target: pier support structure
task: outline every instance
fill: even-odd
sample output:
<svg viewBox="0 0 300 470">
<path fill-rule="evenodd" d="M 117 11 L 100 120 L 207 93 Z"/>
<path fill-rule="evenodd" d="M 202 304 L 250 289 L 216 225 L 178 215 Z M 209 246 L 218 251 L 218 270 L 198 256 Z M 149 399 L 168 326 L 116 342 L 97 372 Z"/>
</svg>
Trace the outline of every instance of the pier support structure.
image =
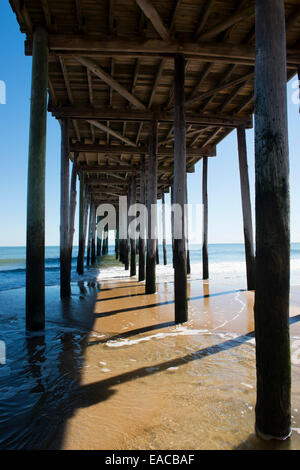
<svg viewBox="0 0 300 470">
<path fill-rule="evenodd" d="M 186 132 L 185 109 L 184 84 L 185 84 L 185 62 L 183 54 L 175 54 L 174 100 L 174 134 L 175 138 L 174 145 L 174 202 L 181 210 L 181 214 L 176 214 L 175 224 L 180 223 L 180 221 L 176 219 L 181 218 L 181 238 L 176 235 L 174 241 L 174 250 L 175 272 L 174 278 L 175 298 L 175 323 L 181 323 L 186 322 L 188 318 L 187 285 L 187 272 L 186 253 L 185 230 L 185 219 L 184 210 L 186 195 Z"/>
<path fill-rule="evenodd" d="M 255 299 L 255 324 L 257 379 L 256 432 L 259 436 L 267 439 L 272 438 L 283 439 L 288 438 L 291 432 L 291 377 L 289 323 L 290 246 L 289 197 L 289 168 L 286 81 L 286 51 L 285 6 L 283 0 L 256 0 L 256 53 L 255 76 L 255 162 L 256 184 L 256 276 Z"/>
<path fill-rule="evenodd" d="M 74 159 L 72 168 L 70 188 L 70 198 L 69 221 L 69 263 L 70 277 L 71 279 L 72 259 L 73 244 L 74 234 L 75 216 L 76 206 L 77 192 L 76 188 L 77 180 L 77 168 L 78 152 L 74 152 Z"/>
<path fill-rule="evenodd" d="M 241 186 L 242 207 L 243 215 L 244 236 L 246 260 L 247 282 L 247 286 L 248 290 L 254 290 L 255 286 L 255 259 L 254 248 L 253 233 L 252 220 L 251 205 L 249 181 L 248 170 L 247 155 L 246 138 L 245 129 L 241 128 L 237 128 L 238 147 L 239 159 L 240 182 Z"/>
<path fill-rule="evenodd" d="M 163 253 L 163 261 L 164 265 L 167 265 L 167 256 L 166 237 L 166 227 L 165 208 L 165 195 L 163 192 L 162 197 L 162 235 Z"/>
<path fill-rule="evenodd" d="M 151 133 L 149 137 L 149 148 L 148 171 L 147 205 L 148 211 L 148 227 L 147 246 L 146 269 L 146 294 L 152 294 L 156 292 L 156 248 L 157 244 L 156 240 L 157 236 L 157 148 L 158 144 L 157 121 L 153 121 L 152 126 Z"/>
<path fill-rule="evenodd" d="M 208 252 L 208 199 L 207 186 L 208 164 L 208 158 L 203 156 L 203 170 L 202 189 L 202 193 L 203 215 L 203 228 L 202 251 L 203 275 L 203 279 L 206 280 L 209 278 Z"/>
<path fill-rule="evenodd" d="M 60 209 L 60 294 L 61 298 L 65 298 L 71 295 L 70 276 L 70 272 L 69 255 L 70 257 L 69 242 L 70 238 L 69 231 L 69 212 L 70 208 L 69 201 L 69 120 L 64 118 L 61 122 L 61 167 L 60 190 L 61 194 Z"/>
<path fill-rule="evenodd" d="M 79 209 L 79 238 L 78 249 L 77 268 L 77 272 L 80 276 L 84 274 L 84 266 L 85 244 L 84 228 L 85 214 L 85 189 L 84 176 L 82 172 L 80 178 L 80 186 Z"/>
<path fill-rule="evenodd" d="M 32 80 L 31 89 L 30 130 L 29 143 L 28 174 L 27 215 L 26 269 L 26 329 L 35 331 L 44 329 L 45 323 L 45 179 L 46 145 L 47 105 L 48 70 L 48 47 L 47 43 L 48 37 L 46 30 L 39 26 L 33 34 Z"/>
<path fill-rule="evenodd" d="M 130 233 L 130 276 L 132 277 L 136 275 L 136 237 L 135 233 Z M 130 192 L 129 205 L 130 207 L 136 204 L 136 179 L 132 177 L 130 184 Z M 130 223 L 131 222 L 135 219 L 135 216 L 131 216 L 129 219 Z"/>
<path fill-rule="evenodd" d="M 139 250 L 139 280 L 140 282 L 145 280 L 145 229 L 144 224 L 140 224 Z M 145 206 L 145 157 L 146 156 L 142 155 L 140 165 L 140 204 Z"/>
<path fill-rule="evenodd" d="M 91 263 L 93 266 L 96 262 L 96 209 L 95 204 L 92 200 L 91 204 L 90 209 L 92 213 L 92 223 L 91 227 L 92 231 L 91 236 Z"/>
</svg>

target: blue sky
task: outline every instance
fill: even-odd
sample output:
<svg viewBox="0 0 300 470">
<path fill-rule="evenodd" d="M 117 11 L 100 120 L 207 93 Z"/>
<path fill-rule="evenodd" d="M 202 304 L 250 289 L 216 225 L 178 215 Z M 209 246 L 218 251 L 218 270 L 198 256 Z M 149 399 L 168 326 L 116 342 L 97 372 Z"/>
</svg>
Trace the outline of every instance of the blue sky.
<svg viewBox="0 0 300 470">
<path fill-rule="evenodd" d="M 27 173 L 31 70 L 31 58 L 24 56 L 24 36 L 20 33 L 18 25 L 7 0 L 0 3 L 0 32 L 1 55 L 0 78 L 6 85 L 6 105 L 0 104 L 0 126 L 1 130 L 0 149 L 1 166 L 0 179 L 0 246 L 25 246 L 26 230 L 26 197 Z M 217 158 L 210 158 L 208 166 L 209 228 L 209 243 L 236 243 L 243 242 L 243 233 L 236 133 L 235 130 L 217 147 Z M 46 245 L 59 245 L 59 210 L 60 130 L 58 122 L 49 115 L 47 133 L 46 204 Z M 295 78 L 288 84 L 288 103 L 291 186 L 291 241 L 300 242 L 300 161 L 298 154 L 300 127 L 299 105 L 293 102 L 292 98 L 295 93 Z M 195 204 L 201 203 L 202 165 L 200 161 L 196 167 L 196 173 L 188 175 L 189 202 Z M 254 211 L 254 133 L 250 129 L 247 133 L 248 157 L 252 204 Z M 74 241 L 77 245 L 77 229 Z M 201 233 L 199 233 L 199 243 L 201 243 Z M 169 202 L 168 195 L 165 202 Z"/>
</svg>

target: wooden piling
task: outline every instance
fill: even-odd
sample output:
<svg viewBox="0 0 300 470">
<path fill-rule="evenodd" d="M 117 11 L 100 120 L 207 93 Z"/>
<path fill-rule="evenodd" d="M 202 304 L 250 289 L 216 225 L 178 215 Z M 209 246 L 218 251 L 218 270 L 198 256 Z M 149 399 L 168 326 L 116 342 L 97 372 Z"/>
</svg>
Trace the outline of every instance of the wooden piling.
<svg viewBox="0 0 300 470">
<path fill-rule="evenodd" d="M 148 171 L 147 205 L 148 211 L 148 230 L 147 245 L 146 268 L 146 283 L 145 290 L 146 294 L 152 294 L 156 292 L 156 243 L 157 221 L 157 213 L 156 209 L 157 199 L 157 148 L 158 142 L 157 125 L 157 121 L 153 121 L 151 131 L 149 138 L 149 148 Z M 154 206 L 152 211 L 151 209 L 152 205 Z"/>
<path fill-rule="evenodd" d="M 184 88 L 185 78 L 185 63 L 183 54 L 175 54 L 175 61 L 174 92 L 174 134 L 175 138 L 174 145 L 174 201 L 181 209 L 181 222 L 182 229 L 181 238 L 174 237 L 174 250 L 175 272 L 174 279 L 175 301 L 175 323 L 181 323 L 186 322 L 188 318 L 187 287 L 187 273 L 186 254 L 185 231 L 185 222 L 184 209 L 186 194 L 186 132 Z M 178 219 L 174 223 L 180 223 Z"/>
<path fill-rule="evenodd" d="M 70 236 L 69 231 L 69 153 L 69 123 L 68 119 L 63 119 L 61 122 L 61 167 L 60 190 L 61 194 L 60 209 L 60 294 L 61 298 L 65 298 L 71 296 L 70 275 L 69 254 L 70 256 L 69 245 Z"/>
<path fill-rule="evenodd" d="M 255 77 L 255 161 L 256 183 L 256 275 L 255 298 L 255 324 L 257 379 L 256 432 L 260 437 L 282 439 L 289 437 L 291 430 L 291 377 L 289 323 L 290 248 L 289 193 L 289 166 L 287 121 L 285 8 L 283 0 L 256 0 L 256 54 Z"/>
<path fill-rule="evenodd" d="M 185 197 L 186 213 L 186 244 L 187 262 L 187 273 L 188 275 L 191 273 L 190 258 L 189 242 L 188 237 L 188 223 L 189 225 L 188 218 L 188 196 L 187 177 L 186 180 L 186 193 Z"/>
<path fill-rule="evenodd" d="M 162 197 L 162 233 L 163 251 L 163 261 L 164 265 L 167 265 L 167 257 L 166 238 L 166 228 L 165 209 L 165 196 L 163 192 Z"/>
<path fill-rule="evenodd" d="M 145 228 L 142 223 L 140 226 L 139 250 L 139 280 L 140 282 L 145 280 Z M 146 156 L 142 155 L 140 165 L 140 204 L 145 206 L 145 157 Z"/>
<path fill-rule="evenodd" d="M 69 268 L 71 274 L 72 262 L 72 255 L 73 248 L 74 230 L 76 205 L 77 193 L 76 187 L 77 181 L 77 166 L 78 152 L 74 152 L 74 159 L 72 169 L 70 188 L 70 198 L 69 221 Z"/>
<path fill-rule="evenodd" d="M 172 245 L 172 260 L 173 268 L 175 268 L 174 249 L 174 212 L 173 208 L 174 204 L 174 182 L 171 186 L 171 227 Z"/>
<path fill-rule="evenodd" d="M 89 213 L 89 224 L 88 228 L 87 245 L 87 252 L 86 263 L 88 267 L 90 265 L 91 257 L 91 247 L 92 229 L 92 207 L 90 204 Z"/>
<path fill-rule="evenodd" d="M 30 130 L 29 143 L 28 170 L 27 217 L 26 269 L 26 329 L 31 330 L 39 330 L 44 329 L 45 323 L 45 178 L 46 144 L 47 106 L 48 66 L 48 49 L 47 44 L 48 36 L 46 30 L 38 26 L 33 35 L 32 81 L 31 88 Z"/>
<path fill-rule="evenodd" d="M 160 261 L 159 258 L 159 241 L 157 237 L 156 242 L 156 264 L 158 265 Z"/>
<path fill-rule="evenodd" d="M 241 128 L 237 128 L 238 147 L 239 159 L 240 182 L 241 186 L 242 208 L 243 214 L 244 236 L 246 261 L 247 281 L 248 290 L 254 290 L 255 286 L 255 259 L 254 248 L 253 233 L 252 220 L 251 205 L 249 181 L 248 170 L 246 140 L 245 129 Z"/>
<path fill-rule="evenodd" d="M 125 215 L 126 236 L 126 237 L 124 241 L 124 264 L 125 270 L 129 270 L 129 245 L 128 226 L 128 205 L 129 199 L 127 195 L 127 212 Z"/>
<path fill-rule="evenodd" d="M 85 193 L 84 176 L 82 173 L 80 176 L 80 185 L 79 208 L 79 237 L 78 248 L 77 269 L 77 273 L 82 276 L 84 272 L 84 262 L 85 246 L 84 229 L 85 207 Z"/>
<path fill-rule="evenodd" d="M 203 169 L 202 192 L 203 216 L 203 229 L 202 252 L 203 274 L 203 279 L 206 280 L 209 278 L 208 251 L 208 202 L 207 183 L 208 165 L 208 161 L 207 157 L 203 157 Z"/>
<path fill-rule="evenodd" d="M 130 233 L 130 275 L 131 277 L 136 275 L 136 237 L 135 233 Z M 130 206 L 132 206 L 137 203 L 136 202 L 136 179 L 132 177 L 130 184 L 130 201 L 129 199 Z M 131 223 L 134 218 L 135 220 L 135 215 L 130 217 L 130 221 Z"/>
<path fill-rule="evenodd" d="M 96 210 L 95 203 L 93 202 L 91 203 L 92 217 L 92 225 L 91 244 L 91 263 L 93 266 L 96 262 L 96 245 L 95 241 L 96 233 Z"/>
</svg>

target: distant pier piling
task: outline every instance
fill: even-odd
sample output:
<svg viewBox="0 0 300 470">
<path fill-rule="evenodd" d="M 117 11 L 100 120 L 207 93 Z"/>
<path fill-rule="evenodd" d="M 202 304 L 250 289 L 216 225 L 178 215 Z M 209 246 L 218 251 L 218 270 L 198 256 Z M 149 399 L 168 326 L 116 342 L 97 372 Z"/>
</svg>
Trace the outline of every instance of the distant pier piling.
<svg viewBox="0 0 300 470">
<path fill-rule="evenodd" d="M 140 282 L 145 280 L 145 228 L 143 224 L 141 224 L 140 227 L 139 250 L 139 280 Z M 140 204 L 145 206 L 145 156 L 143 155 L 141 156 L 140 171 Z"/>
<path fill-rule="evenodd" d="M 208 161 L 207 157 L 203 157 L 203 169 L 202 192 L 203 216 L 203 226 L 202 249 L 202 253 L 203 275 L 203 279 L 206 280 L 209 278 L 208 250 L 208 194 L 207 187 L 208 165 Z"/>
</svg>

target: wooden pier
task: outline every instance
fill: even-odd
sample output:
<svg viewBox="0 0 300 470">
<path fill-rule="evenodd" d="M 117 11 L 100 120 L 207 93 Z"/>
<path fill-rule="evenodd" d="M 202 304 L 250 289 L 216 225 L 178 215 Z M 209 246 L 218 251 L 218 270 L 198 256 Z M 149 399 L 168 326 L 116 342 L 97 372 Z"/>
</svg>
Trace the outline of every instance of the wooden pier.
<svg viewBox="0 0 300 470">
<path fill-rule="evenodd" d="M 203 234 L 198 235 L 203 244 L 203 279 L 209 278 L 208 249 L 208 177 L 209 159 L 216 156 L 216 147 L 232 130 L 237 129 L 248 289 L 255 289 L 255 317 L 257 360 L 257 389 L 256 430 L 261 437 L 283 439 L 290 435 L 290 360 L 288 320 L 289 314 L 289 162 L 288 151 L 286 82 L 300 70 L 300 3 L 295 0 L 216 1 L 212 0 L 107 0 L 99 2 L 84 0 L 9 0 L 25 39 L 25 53 L 32 56 L 32 77 L 27 217 L 27 276 L 26 295 L 27 329 L 43 330 L 45 322 L 44 289 L 46 116 L 48 95 L 48 110 L 61 124 L 62 135 L 61 158 L 61 298 L 71 296 L 70 275 L 76 201 L 76 177 L 80 179 L 78 273 L 83 275 L 86 244 L 88 240 L 90 262 L 95 264 L 96 254 L 107 253 L 107 227 L 96 243 L 97 207 L 102 203 L 112 203 L 119 214 L 119 196 L 126 196 L 128 203 L 147 203 L 151 216 L 148 222 L 148 237 L 145 243 L 140 233 L 138 281 L 145 281 L 145 294 L 156 292 L 157 214 L 154 204 L 171 190 L 171 199 L 182 211 L 182 237 L 178 238 L 174 232 L 174 214 L 172 220 L 175 305 L 174 316 L 177 323 L 188 321 L 187 280 L 189 265 L 184 228 L 186 221 L 183 209 L 187 200 L 186 173 L 193 172 L 198 161 L 203 160 Z M 245 130 L 251 128 L 255 108 L 256 180 L 256 257 L 255 261 Z M 129 241 L 127 233 L 117 227 L 116 253 L 132 276 L 136 276 L 136 240 Z M 127 213 L 122 223 L 128 228 L 129 221 Z M 73 164 L 70 188 L 69 161 Z"/>
</svg>

